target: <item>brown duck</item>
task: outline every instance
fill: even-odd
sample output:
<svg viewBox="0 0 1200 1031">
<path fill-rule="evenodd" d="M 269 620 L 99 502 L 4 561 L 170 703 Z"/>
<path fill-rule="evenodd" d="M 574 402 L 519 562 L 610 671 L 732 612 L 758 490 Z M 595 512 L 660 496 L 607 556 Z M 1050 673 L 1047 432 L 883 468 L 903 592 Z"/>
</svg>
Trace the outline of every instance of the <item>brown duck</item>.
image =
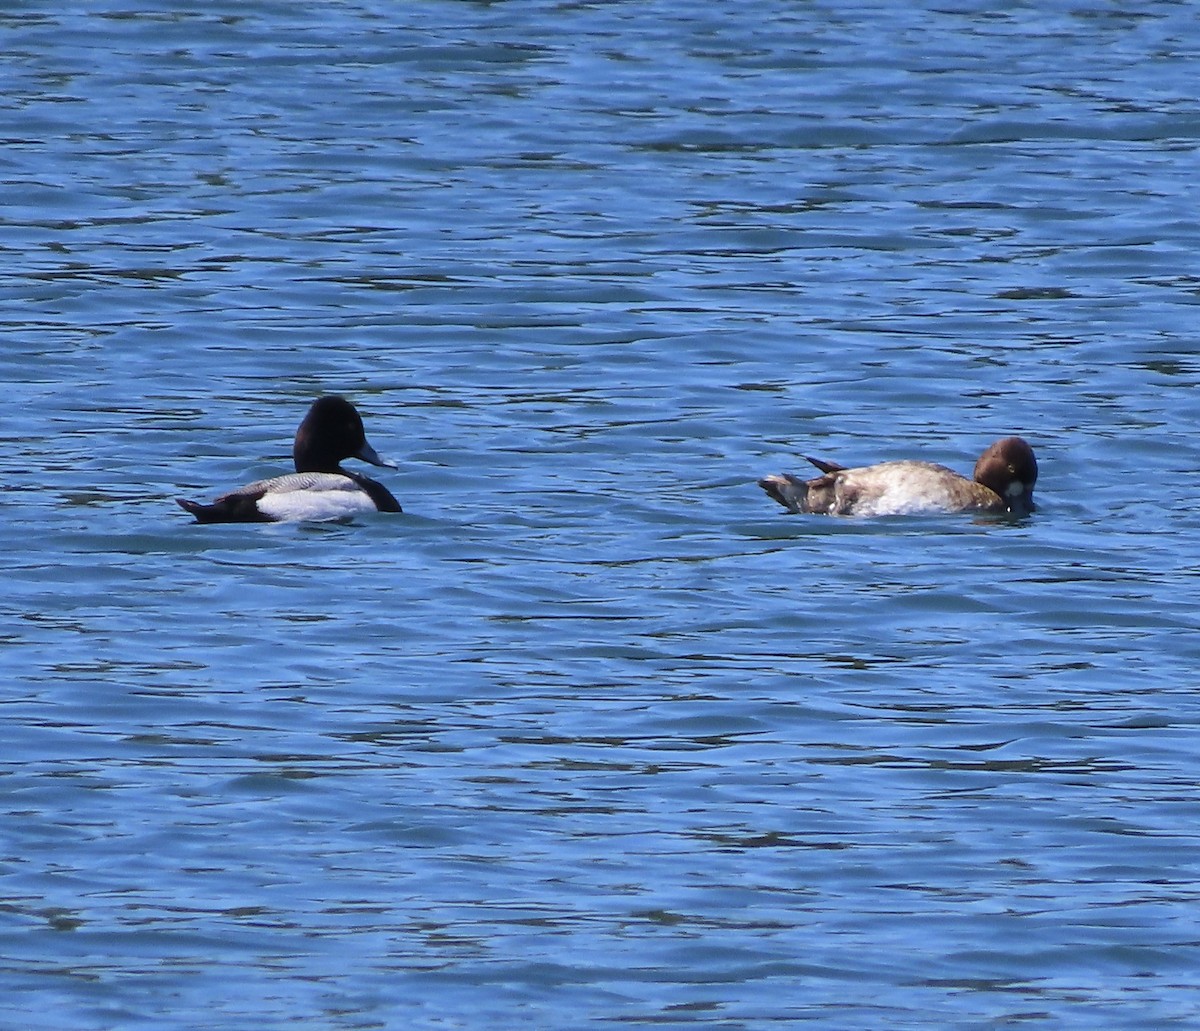
<svg viewBox="0 0 1200 1031">
<path fill-rule="evenodd" d="M 1033 490 L 1037 477 L 1037 463 L 1030 445 L 1020 437 L 1008 437 L 991 444 L 976 463 L 971 480 L 942 465 L 918 460 L 891 461 L 865 467 L 847 468 L 836 463 L 806 457 L 823 475 L 807 480 L 788 474 L 771 475 L 757 481 L 767 494 L 791 512 L 836 515 L 874 516 L 976 511 L 1026 515 L 1034 510 Z"/>
</svg>

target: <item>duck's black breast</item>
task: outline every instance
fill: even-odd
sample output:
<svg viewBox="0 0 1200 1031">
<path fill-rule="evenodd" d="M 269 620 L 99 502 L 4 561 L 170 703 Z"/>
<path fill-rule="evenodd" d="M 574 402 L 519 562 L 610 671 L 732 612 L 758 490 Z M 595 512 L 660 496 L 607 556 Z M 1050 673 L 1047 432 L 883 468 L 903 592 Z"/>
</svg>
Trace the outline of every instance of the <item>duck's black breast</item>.
<svg viewBox="0 0 1200 1031">
<path fill-rule="evenodd" d="M 403 511 L 401 506 L 397 500 L 384 485 L 364 475 L 343 469 L 341 472 L 355 482 L 369 497 L 378 511 L 389 513 L 399 513 Z"/>
</svg>

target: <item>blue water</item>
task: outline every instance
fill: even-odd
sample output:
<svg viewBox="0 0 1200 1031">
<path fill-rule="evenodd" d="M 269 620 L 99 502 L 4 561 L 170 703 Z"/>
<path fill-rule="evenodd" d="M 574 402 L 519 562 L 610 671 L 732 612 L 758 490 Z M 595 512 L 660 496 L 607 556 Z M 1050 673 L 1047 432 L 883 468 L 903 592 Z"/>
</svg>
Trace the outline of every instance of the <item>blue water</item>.
<svg viewBox="0 0 1200 1031">
<path fill-rule="evenodd" d="M 1199 8 L 1192 4 L 755 3 L 375 2 L 55 5 L 28 0 L 0 13 L 3 454 L 0 842 L 0 1025 L 24 1031 L 580 1027 L 1067 1028 L 1200 1027 L 1197 519 Z M 785 515 L 753 482 L 817 453 L 849 464 L 920 455 L 967 471 L 989 441 L 1013 432 L 1029 438 L 1041 461 L 1037 515 L 1020 523 L 951 517 L 856 521 Z M 378 472 L 406 510 L 345 525 L 195 526 L 173 503 L 287 470 L 293 430 L 315 395 L 342 392 L 361 408 L 372 443 L 401 466 Z"/>
</svg>

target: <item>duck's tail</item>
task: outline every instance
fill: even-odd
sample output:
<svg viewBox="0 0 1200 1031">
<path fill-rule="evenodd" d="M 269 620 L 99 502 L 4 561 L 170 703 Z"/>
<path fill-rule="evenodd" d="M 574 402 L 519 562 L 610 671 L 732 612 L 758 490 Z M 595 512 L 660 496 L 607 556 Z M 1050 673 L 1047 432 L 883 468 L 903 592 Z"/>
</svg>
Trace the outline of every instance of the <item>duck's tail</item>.
<svg viewBox="0 0 1200 1031">
<path fill-rule="evenodd" d="M 249 522 L 271 521 L 271 517 L 258 511 L 255 503 L 262 494 L 252 495 L 235 493 L 217 499 L 213 504 L 204 504 L 184 498 L 175 499 L 177 504 L 185 511 L 192 515 L 198 523 Z"/>
<path fill-rule="evenodd" d="M 808 491 L 808 484 L 798 477 L 787 474 L 773 474 L 765 477 L 757 481 L 759 486 L 774 500 L 791 512 L 796 513 L 806 511 L 805 504 Z"/>
<path fill-rule="evenodd" d="M 844 470 L 846 467 L 836 462 L 821 459 L 805 455 L 804 458 L 823 473 L 828 474 Z"/>
<path fill-rule="evenodd" d="M 176 503 L 185 511 L 194 516 L 198 523 L 208 523 L 221 521 L 218 513 L 213 510 L 218 506 L 203 504 L 192 500 L 181 498 L 176 498 Z"/>
</svg>

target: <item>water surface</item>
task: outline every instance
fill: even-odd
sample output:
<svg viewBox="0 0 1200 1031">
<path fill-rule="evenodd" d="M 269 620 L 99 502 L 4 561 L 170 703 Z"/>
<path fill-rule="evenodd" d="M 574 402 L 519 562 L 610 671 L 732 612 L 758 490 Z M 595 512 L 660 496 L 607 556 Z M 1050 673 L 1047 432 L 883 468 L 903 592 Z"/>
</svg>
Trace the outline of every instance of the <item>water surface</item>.
<svg viewBox="0 0 1200 1031">
<path fill-rule="evenodd" d="M 0 1010 L 14 1027 L 45 1029 L 703 1026 L 1188 1028 L 1200 1021 L 1196 935 L 1196 420 L 1197 12 L 1189 5 L 849 4 L 325 3 L 300 7 L 253 0 L 189 10 L 96 3 L 75 14 L 27 1 L 0 15 L 5 346 L 3 717 Z M 814 453 L 850 463 L 920 455 L 967 471 L 987 442 L 1015 431 L 1038 450 L 1040 511 L 1027 521 L 928 518 L 854 522 L 784 515 L 753 483 Z M 332 391 L 356 401 L 406 514 L 344 525 L 194 526 L 172 502 L 287 470 L 292 432 L 313 397 Z"/>
</svg>

